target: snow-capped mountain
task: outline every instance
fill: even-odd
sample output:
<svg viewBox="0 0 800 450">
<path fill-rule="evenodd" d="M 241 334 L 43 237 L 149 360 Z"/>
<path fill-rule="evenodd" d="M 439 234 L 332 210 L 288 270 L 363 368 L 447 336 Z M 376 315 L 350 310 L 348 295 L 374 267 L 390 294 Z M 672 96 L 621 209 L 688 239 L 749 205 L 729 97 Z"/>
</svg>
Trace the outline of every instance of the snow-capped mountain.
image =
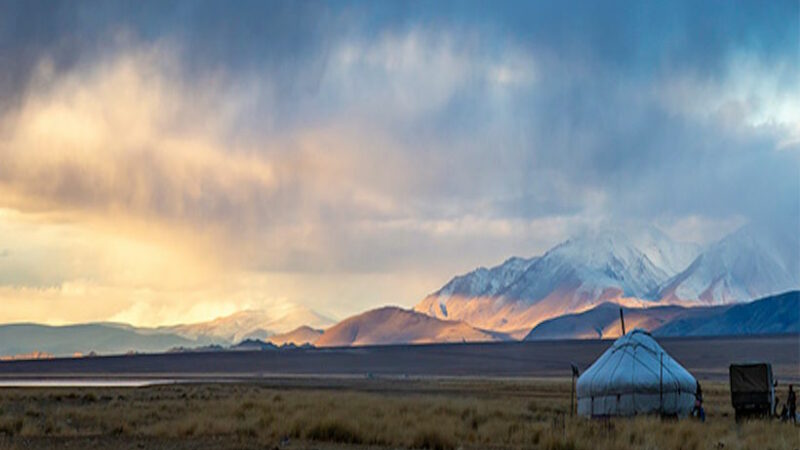
<svg viewBox="0 0 800 450">
<path fill-rule="evenodd" d="M 785 233 L 749 225 L 743 227 L 714 244 L 696 258 L 688 268 L 667 281 L 659 291 L 658 297 L 666 301 L 685 300 L 698 300 L 705 304 L 722 304 L 748 300 L 782 292 L 800 287 L 800 244 L 797 233 Z"/>
<path fill-rule="evenodd" d="M 697 256 L 698 248 L 693 245 L 677 243 L 656 228 L 649 227 L 636 230 L 610 230 L 588 233 L 558 245 L 537 259 L 513 258 L 492 269 L 480 269 L 456 278 L 417 305 L 414 309 L 436 317 L 462 320 L 476 327 L 507 332 L 522 337 L 535 325 L 545 319 L 567 313 L 582 311 L 606 301 L 616 301 L 636 305 L 654 299 L 650 296 L 664 283 L 688 265 Z"/>
<path fill-rule="evenodd" d="M 586 296 L 597 297 L 612 294 L 622 297 L 633 297 L 641 299 L 652 299 L 648 294 L 687 265 L 698 253 L 694 246 L 678 244 L 655 228 L 651 227 L 631 232 L 625 232 L 617 230 L 589 233 L 567 241 L 553 248 L 526 270 L 514 285 L 510 286 L 506 294 L 514 298 L 523 298 L 533 300 L 541 299 L 566 285 L 576 284 L 580 298 L 574 299 L 581 303 Z"/>
<path fill-rule="evenodd" d="M 512 257 L 501 264 L 489 269 L 481 267 L 466 274 L 455 277 L 437 292 L 427 298 L 415 308 L 416 311 L 425 313 L 435 317 L 448 318 L 448 313 L 446 300 L 450 298 L 476 298 L 497 296 L 518 279 L 538 258 L 527 259 L 518 257 Z"/>
<path fill-rule="evenodd" d="M 285 333 L 304 325 L 319 329 L 332 325 L 334 321 L 304 306 L 292 303 L 284 303 L 277 308 L 271 309 L 249 310 L 240 311 L 228 316 L 218 318 L 207 322 L 161 327 L 157 330 L 176 334 L 191 339 L 203 338 L 216 340 L 222 343 L 235 343 L 248 338 L 259 339 L 263 340 L 274 334 Z"/>
</svg>

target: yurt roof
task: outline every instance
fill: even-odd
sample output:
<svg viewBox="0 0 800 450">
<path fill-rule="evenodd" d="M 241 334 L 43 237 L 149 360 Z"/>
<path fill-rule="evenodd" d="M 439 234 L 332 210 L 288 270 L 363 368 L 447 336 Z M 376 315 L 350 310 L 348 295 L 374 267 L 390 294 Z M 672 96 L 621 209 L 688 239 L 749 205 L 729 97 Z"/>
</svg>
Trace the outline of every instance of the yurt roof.
<svg viewBox="0 0 800 450">
<path fill-rule="evenodd" d="M 609 349 L 600 356 L 578 379 L 577 392 L 579 397 L 630 393 L 687 392 L 694 392 L 696 385 L 696 379 L 663 349 L 647 331 L 635 329 L 616 340 Z"/>
</svg>

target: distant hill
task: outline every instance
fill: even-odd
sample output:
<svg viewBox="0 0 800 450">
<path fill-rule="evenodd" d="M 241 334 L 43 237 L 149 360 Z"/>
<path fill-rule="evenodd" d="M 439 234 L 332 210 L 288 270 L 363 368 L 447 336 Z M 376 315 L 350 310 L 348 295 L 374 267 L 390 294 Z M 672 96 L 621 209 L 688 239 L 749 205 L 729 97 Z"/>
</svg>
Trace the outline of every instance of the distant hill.
<svg viewBox="0 0 800 450">
<path fill-rule="evenodd" d="M 791 291 L 785 293 L 725 308 L 715 308 L 716 314 L 709 316 L 688 316 L 674 320 L 654 330 L 654 335 L 665 336 L 702 336 L 800 333 L 800 291 Z"/>
<path fill-rule="evenodd" d="M 317 329 L 304 325 L 286 333 L 278 334 L 270 336 L 266 340 L 271 343 L 279 346 L 287 344 L 301 345 L 308 344 L 314 345 L 323 333 L 324 331 L 320 329 Z"/>
<path fill-rule="evenodd" d="M 269 342 L 265 342 L 258 339 L 247 339 L 237 344 L 228 348 L 231 350 L 277 350 L 278 348 L 276 345 Z"/>
<path fill-rule="evenodd" d="M 363 313 L 345 320 L 326 330 L 315 343 L 317 347 L 371 345 L 409 343 L 455 342 L 470 341 L 492 341 L 507 340 L 508 336 L 475 328 L 462 322 L 437 319 L 420 313 L 395 307 L 384 307 Z"/>
<path fill-rule="evenodd" d="M 621 335 L 620 315 L 619 315 L 620 306 L 612 303 L 605 303 L 585 312 L 566 315 L 544 321 L 530 331 L 524 340 L 586 339 L 615 338 Z M 649 331 L 656 329 L 680 317 L 690 316 L 694 317 L 713 314 L 714 308 L 688 308 L 677 306 L 657 306 L 648 308 L 634 308 L 622 307 L 627 330 L 639 328 Z"/>
<path fill-rule="evenodd" d="M 705 336 L 771 334 L 800 333 L 800 291 L 793 291 L 768 297 L 743 304 L 705 307 L 690 307 L 670 306 L 643 308 L 623 308 L 624 316 L 627 329 L 642 328 L 657 336 Z M 619 318 L 619 305 L 608 303 L 578 314 L 569 314 L 545 321 L 538 325 L 526 336 L 525 340 L 580 339 L 618 337 L 621 333 Z"/>
<path fill-rule="evenodd" d="M 220 350 L 249 339 L 266 341 L 279 346 L 287 344 L 301 345 L 314 342 L 323 332 L 317 328 L 333 324 L 332 320 L 310 309 L 294 304 L 282 304 L 280 308 L 269 310 L 247 310 L 201 323 L 154 327 L 138 327 L 123 323 L 108 322 L 55 326 L 26 323 L 0 325 L 0 358 L 32 358 L 38 355 L 71 356 L 76 353 L 85 355 L 91 352 L 99 354 L 122 354 L 130 352 L 151 352 L 210 350 Z"/>
<path fill-rule="evenodd" d="M 141 352 L 163 352 L 175 347 L 184 347 L 197 346 L 198 342 L 169 333 L 140 333 L 132 329 L 110 324 L 90 324 L 59 326 L 52 326 L 33 324 L 8 324 L 0 326 L 0 355 L 10 356 L 35 352 L 44 352 L 59 356 L 71 356 L 76 353 L 87 354 L 92 351 L 101 354 L 122 354 L 130 351 Z"/>
</svg>

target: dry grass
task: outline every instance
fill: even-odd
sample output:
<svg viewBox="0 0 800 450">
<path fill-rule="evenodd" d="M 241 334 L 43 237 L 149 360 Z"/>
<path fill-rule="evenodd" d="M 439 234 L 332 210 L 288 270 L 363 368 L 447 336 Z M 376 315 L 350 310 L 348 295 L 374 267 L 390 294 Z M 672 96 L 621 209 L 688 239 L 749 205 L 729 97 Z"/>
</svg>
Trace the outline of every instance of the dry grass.
<svg viewBox="0 0 800 450">
<path fill-rule="evenodd" d="M 290 388 L 255 384 L 190 384 L 131 389 L 92 388 L 82 389 L 0 389 L 0 447 L 39 444 L 44 447 L 62 440 L 101 436 L 121 442 L 143 439 L 149 443 L 224 438 L 236 448 L 281 446 L 317 448 L 332 444 L 344 447 L 456 449 L 461 448 L 622 449 L 791 449 L 800 448 L 800 429 L 788 424 L 762 421 L 734 424 L 726 384 L 706 385 L 708 421 L 704 424 L 689 420 L 665 421 L 647 416 L 629 420 L 595 421 L 569 417 L 569 381 L 473 381 L 371 382 L 363 381 L 335 389 L 295 386 Z"/>
</svg>

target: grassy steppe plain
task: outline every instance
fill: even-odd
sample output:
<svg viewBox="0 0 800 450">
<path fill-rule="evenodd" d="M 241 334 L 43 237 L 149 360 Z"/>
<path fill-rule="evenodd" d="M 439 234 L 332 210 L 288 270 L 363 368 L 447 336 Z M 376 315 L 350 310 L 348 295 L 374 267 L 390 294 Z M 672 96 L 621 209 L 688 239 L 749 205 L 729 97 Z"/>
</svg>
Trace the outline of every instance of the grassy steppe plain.
<svg viewBox="0 0 800 450">
<path fill-rule="evenodd" d="M 179 384 L 132 388 L 0 388 L 0 448 L 22 449 L 33 448 L 215 448 L 228 449 L 253 448 L 322 449 L 326 448 L 543 449 L 800 449 L 800 427 L 774 421 L 734 422 L 727 383 L 704 383 L 708 422 L 662 420 L 652 417 L 600 421 L 569 417 L 570 381 L 558 379 L 420 379 L 325 379 L 286 379 L 247 383 Z M 785 398 L 784 386 L 779 396 Z"/>
</svg>

